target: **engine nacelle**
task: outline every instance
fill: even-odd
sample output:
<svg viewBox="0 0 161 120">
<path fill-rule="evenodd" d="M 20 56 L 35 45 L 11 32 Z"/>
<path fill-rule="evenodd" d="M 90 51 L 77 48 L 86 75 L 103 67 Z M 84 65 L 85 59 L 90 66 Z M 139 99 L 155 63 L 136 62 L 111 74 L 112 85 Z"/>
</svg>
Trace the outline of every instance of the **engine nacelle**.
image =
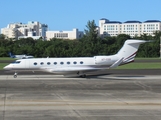
<svg viewBox="0 0 161 120">
<path fill-rule="evenodd" d="M 94 56 L 95 58 L 95 64 L 100 65 L 110 65 L 116 61 L 117 61 L 117 58 L 113 56 Z"/>
</svg>

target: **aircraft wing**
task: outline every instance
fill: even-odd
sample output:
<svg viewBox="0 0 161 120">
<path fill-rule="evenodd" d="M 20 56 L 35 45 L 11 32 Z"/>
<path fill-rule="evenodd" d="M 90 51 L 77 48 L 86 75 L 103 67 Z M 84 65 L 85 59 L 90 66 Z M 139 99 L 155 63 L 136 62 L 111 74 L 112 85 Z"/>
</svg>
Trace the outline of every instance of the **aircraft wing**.
<svg viewBox="0 0 161 120">
<path fill-rule="evenodd" d="M 80 67 L 81 66 L 75 67 L 77 66 L 71 67 L 72 66 L 68 67 L 64 67 L 50 68 L 52 67 L 46 68 L 40 68 L 43 70 L 54 73 L 61 72 L 74 72 L 83 71 L 81 72 L 93 71 L 101 69 L 102 68 L 96 68 L 88 66 Z"/>
<path fill-rule="evenodd" d="M 108 68 L 115 68 L 120 65 L 123 61 L 124 58 L 122 58 L 118 60 L 113 64 Z"/>
</svg>

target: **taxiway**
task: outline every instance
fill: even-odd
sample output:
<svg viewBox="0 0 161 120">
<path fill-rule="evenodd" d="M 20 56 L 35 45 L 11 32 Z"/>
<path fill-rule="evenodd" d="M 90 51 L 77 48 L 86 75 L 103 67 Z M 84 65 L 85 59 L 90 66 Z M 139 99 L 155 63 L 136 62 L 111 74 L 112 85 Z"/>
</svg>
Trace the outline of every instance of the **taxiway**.
<svg viewBox="0 0 161 120">
<path fill-rule="evenodd" d="M 19 75 L 18 78 L 13 78 L 13 75 L 0 75 L 0 119 L 5 120 L 65 120 L 105 120 L 109 119 L 114 120 L 150 120 L 154 119 L 157 120 L 161 120 L 161 75 L 149 75 L 151 76 L 144 75 L 112 75 L 92 76 L 85 78 L 75 78 L 77 77 L 69 78 L 58 75 Z"/>
</svg>

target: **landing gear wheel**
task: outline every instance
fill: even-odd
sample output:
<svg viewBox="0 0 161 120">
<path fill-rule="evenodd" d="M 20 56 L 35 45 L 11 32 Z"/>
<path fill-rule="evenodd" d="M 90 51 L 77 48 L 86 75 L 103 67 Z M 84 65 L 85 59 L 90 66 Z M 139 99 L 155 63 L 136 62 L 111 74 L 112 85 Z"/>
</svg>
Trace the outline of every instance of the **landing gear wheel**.
<svg viewBox="0 0 161 120">
<path fill-rule="evenodd" d="M 17 73 L 15 72 L 13 77 L 16 78 L 17 78 Z"/>
<path fill-rule="evenodd" d="M 79 77 L 84 78 L 86 78 L 86 74 L 82 72 L 79 72 L 78 70 L 77 75 L 79 75 Z"/>
<path fill-rule="evenodd" d="M 14 78 L 17 78 L 17 75 L 14 75 Z"/>
<path fill-rule="evenodd" d="M 80 75 L 81 78 L 86 78 L 86 74 L 82 74 L 84 75 Z"/>
</svg>

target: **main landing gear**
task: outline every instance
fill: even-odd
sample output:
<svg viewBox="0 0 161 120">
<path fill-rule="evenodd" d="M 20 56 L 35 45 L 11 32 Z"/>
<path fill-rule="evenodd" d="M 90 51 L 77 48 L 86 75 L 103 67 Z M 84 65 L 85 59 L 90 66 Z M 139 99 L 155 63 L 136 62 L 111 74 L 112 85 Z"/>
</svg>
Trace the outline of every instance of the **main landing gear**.
<svg viewBox="0 0 161 120">
<path fill-rule="evenodd" d="M 82 74 L 84 75 L 80 75 L 81 78 L 86 78 L 86 74 Z"/>
<path fill-rule="evenodd" d="M 16 78 L 17 78 L 17 74 L 19 73 L 15 72 L 13 77 Z"/>
<path fill-rule="evenodd" d="M 79 72 L 78 70 L 77 74 L 82 78 L 86 78 L 86 74 L 82 72 Z"/>
</svg>

